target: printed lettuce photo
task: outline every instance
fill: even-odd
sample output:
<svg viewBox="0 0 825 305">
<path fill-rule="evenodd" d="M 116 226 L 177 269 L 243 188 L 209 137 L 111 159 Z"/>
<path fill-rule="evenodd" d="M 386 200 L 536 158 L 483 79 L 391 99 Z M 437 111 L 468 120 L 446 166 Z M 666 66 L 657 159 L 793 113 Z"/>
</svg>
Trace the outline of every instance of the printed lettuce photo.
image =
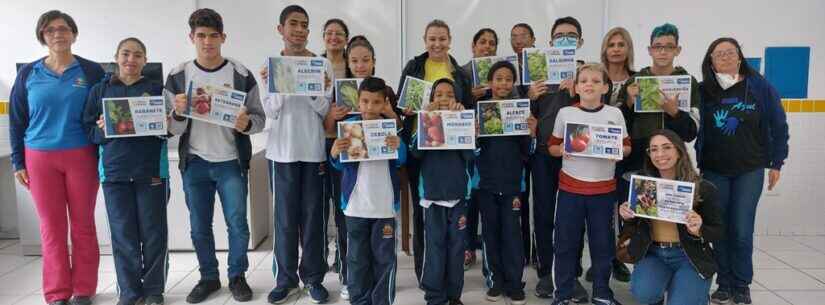
<svg viewBox="0 0 825 305">
<path fill-rule="evenodd" d="M 336 81 L 337 85 L 336 89 L 336 104 L 341 107 L 348 107 L 351 112 L 357 112 L 359 108 L 358 107 L 358 79 L 348 79 Z"/>
<path fill-rule="evenodd" d="M 481 127 L 480 130 L 480 134 L 485 135 L 499 135 L 504 133 L 501 116 L 500 103 L 479 103 L 479 115 L 478 115 Z"/>
<path fill-rule="evenodd" d="M 547 65 L 546 56 L 544 52 L 538 48 L 527 53 L 527 70 L 530 81 L 543 81 L 547 80 Z"/>
<path fill-rule="evenodd" d="M 402 95 L 398 105 L 402 108 L 410 107 L 413 111 L 421 110 L 426 103 L 424 101 L 430 97 L 427 96 L 430 85 L 424 81 L 412 78 L 406 78 Z"/>
<path fill-rule="evenodd" d="M 489 57 L 474 59 L 475 74 L 474 77 L 474 84 L 480 86 L 486 86 L 488 83 L 487 77 L 490 69 L 495 62 L 493 57 Z"/>
<path fill-rule="evenodd" d="M 661 97 L 659 90 L 659 80 L 655 78 L 639 78 L 637 81 L 639 85 L 639 95 L 636 102 L 636 111 L 661 111 L 659 104 Z"/>
<path fill-rule="evenodd" d="M 130 135 L 135 134 L 134 123 L 131 113 L 128 99 L 120 99 L 116 100 L 105 100 L 106 122 L 107 134 L 112 135 Z"/>
<path fill-rule="evenodd" d="M 270 87 L 270 92 L 275 93 L 296 93 L 296 80 L 294 76 L 293 67 L 288 59 L 274 57 L 270 59 L 269 83 Z"/>
</svg>

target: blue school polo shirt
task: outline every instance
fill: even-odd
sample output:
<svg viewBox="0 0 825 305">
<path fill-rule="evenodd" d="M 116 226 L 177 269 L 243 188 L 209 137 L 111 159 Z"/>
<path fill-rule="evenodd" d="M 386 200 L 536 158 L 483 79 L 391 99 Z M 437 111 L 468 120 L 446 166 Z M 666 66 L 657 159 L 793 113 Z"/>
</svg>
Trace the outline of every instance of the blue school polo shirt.
<svg viewBox="0 0 825 305">
<path fill-rule="evenodd" d="M 56 150 L 77 148 L 91 144 L 82 126 L 82 117 L 88 92 L 92 86 L 89 82 L 77 60 L 67 67 L 62 75 L 58 75 L 46 67 L 42 59 L 34 65 L 26 83 L 28 94 L 29 118 L 29 124 L 24 137 L 25 147 L 40 150 Z"/>
</svg>

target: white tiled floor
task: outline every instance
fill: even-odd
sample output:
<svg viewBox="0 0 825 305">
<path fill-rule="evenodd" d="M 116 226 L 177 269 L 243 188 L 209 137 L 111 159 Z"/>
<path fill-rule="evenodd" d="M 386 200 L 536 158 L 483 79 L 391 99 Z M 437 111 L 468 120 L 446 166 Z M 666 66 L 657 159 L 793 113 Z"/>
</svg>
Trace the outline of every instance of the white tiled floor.
<svg viewBox="0 0 825 305">
<path fill-rule="evenodd" d="M 756 237 L 755 266 L 755 278 L 752 287 L 752 295 L 755 305 L 825 305 L 825 236 L 805 236 L 801 237 Z M 17 305 L 44 304 L 40 287 L 41 275 L 41 263 L 39 257 L 24 257 L 19 255 L 19 243 L 14 240 L 0 240 L 0 305 Z M 190 252 L 171 253 L 166 304 L 185 304 L 185 296 L 199 279 L 195 254 Z M 265 244 L 249 254 L 250 268 L 247 277 L 254 294 L 253 301 L 244 304 L 266 304 L 266 296 L 275 283 L 270 269 L 272 258 L 269 245 Z M 423 304 L 423 293 L 417 288 L 413 270 L 412 258 L 399 253 L 399 269 L 397 277 L 397 293 L 395 305 Z M 113 263 L 110 255 L 101 258 L 98 288 L 99 292 L 94 304 L 116 304 L 116 289 Z M 489 304 L 483 297 L 484 293 L 480 265 L 476 266 L 466 273 L 464 292 L 462 299 L 465 304 Z M 339 286 L 336 273 L 328 273 L 324 283 L 332 294 L 330 304 L 349 304 L 338 297 Z M 528 304 L 547 304 L 546 300 L 539 300 L 532 295 L 536 280 L 534 270 L 527 268 L 525 273 L 528 298 Z M 618 299 L 624 304 L 637 304 L 629 294 L 628 284 L 614 281 L 611 284 Z M 225 288 L 218 294 L 201 304 L 213 305 L 226 304 L 237 304 Z M 303 297 L 291 300 L 289 305 L 310 305 L 309 297 Z M 226 253 L 219 253 L 218 257 L 222 267 L 221 274 L 225 278 Z M 589 260 L 585 259 L 585 269 L 589 264 Z"/>
</svg>

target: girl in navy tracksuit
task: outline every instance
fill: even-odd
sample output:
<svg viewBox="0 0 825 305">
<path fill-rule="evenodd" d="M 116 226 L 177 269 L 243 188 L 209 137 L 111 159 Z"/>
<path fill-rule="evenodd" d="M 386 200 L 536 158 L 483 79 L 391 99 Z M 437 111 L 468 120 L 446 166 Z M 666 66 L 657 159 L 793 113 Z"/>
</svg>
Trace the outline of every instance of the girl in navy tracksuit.
<svg viewBox="0 0 825 305">
<path fill-rule="evenodd" d="M 497 301 L 503 293 L 508 296 L 513 304 L 525 304 L 525 298 L 522 279 L 524 255 L 521 234 L 521 215 L 523 204 L 520 196 L 524 179 L 524 165 L 529 156 L 536 120 L 531 115 L 528 121 L 531 136 L 480 137 L 477 142 L 479 153 L 476 162 L 480 179 L 477 195 L 482 217 L 482 228 L 485 280 L 488 289 L 486 298 L 491 301 Z M 492 65 L 488 77 L 493 100 L 513 99 L 514 79 L 517 74 L 514 66 L 505 60 Z"/>
<path fill-rule="evenodd" d="M 428 305 L 463 304 L 460 300 L 463 287 L 464 242 L 467 223 L 466 212 L 466 200 L 469 194 L 469 166 L 474 157 L 473 150 L 448 150 L 434 151 L 417 149 L 417 137 L 412 135 L 411 152 L 420 162 L 420 179 L 419 184 L 420 204 L 424 209 L 424 253 L 422 271 L 419 281 L 421 289 L 425 290 L 425 299 Z M 464 110 L 463 106 L 457 101 L 453 82 L 448 79 L 439 79 L 434 84 L 427 110 Z"/>
<path fill-rule="evenodd" d="M 146 62 L 146 50 L 144 44 L 136 38 L 127 38 L 119 44 L 117 52 L 118 74 L 105 77 L 102 81 L 93 87 L 86 103 L 83 118 L 84 126 L 91 141 L 99 146 L 99 173 L 105 199 L 111 232 L 112 247 L 119 291 L 120 304 L 136 304 L 142 299 L 145 304 L 162 304 L 167 270 L 167 224 L 168 166 L 166 137 L 150 136 L 115 138 L 106 138 L 103 128 L 102 98 L 161 96 L 163 89 L 161 85 L 141 76 L 141 71 Z"/>
</svg>

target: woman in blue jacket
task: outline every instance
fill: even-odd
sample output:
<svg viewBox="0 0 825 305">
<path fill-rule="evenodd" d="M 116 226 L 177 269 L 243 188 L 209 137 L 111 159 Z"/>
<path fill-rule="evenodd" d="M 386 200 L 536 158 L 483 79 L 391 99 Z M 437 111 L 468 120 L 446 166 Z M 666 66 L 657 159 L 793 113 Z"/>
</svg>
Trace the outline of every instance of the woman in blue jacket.
<svg viewBox="0 0 825 305">
<path fill-rule="evenodd" d="M 84 126 L 91 142 L 99 146 L 99 171 L 109 220 L 119 296 L 118 305 L 136 305 L 141 299 L 145 305 L 159 305 L 163 303 L 167 266 L 167 230 L 168 166 L 166 141 L 165 136 L 147 136 L 106 138 L 104 119 L 102 113 L 102 102 L 104 98 L 119 98 L 149 96 L 162 96 L 163 86 L 142 76 L 141 72 L 147 60 L 145 45 L 136 38 L 126 38 L 119 43 L 115 57 L 118 67 L 116 75 L 107 75 L 104 80 L 93 87 L 86 103 L 84 114 Z"/>
<path fill-rule="evenodd" d="M 84 105 L 91 86 L 100 81 L 104 73 L 101 65 L 72 54 L 72 46 L 77 39 L 78 27 L 72 17 L 60 11 L 52 10 L 41 15 L 36 26 L 36 36 L 40 44 L 48 48 L 48 55 L 22 67 L 18 72 L 10 96 L 10 126 L 11 158 L 17 182 L 30 191 L 38 214 L 42 244 L 43 272 L 42 286 L 44 298 L 49 304 L 66 305 L 71 297 L 72 305 L 88 305 L 96 291 L 99 262 L 99 249 L 94 219 L 94 212 L 99 185 L 97 175 L 95 150 L 84 133 L 81 119 Z M 71 234 L 71 257 L 68 243 Z"/>
<path fill-rule="evenodd" d="M 723 304 L 732 300 L 739 304 L 751 304 L 749 288 L 753 275 L 752 253 L 753 249 L 753 235 L 757 204 L 762 192 L 766 167 L 768 171 L 768 190 L 772 189 L 779 181 L 781 167 L 788 155 L 788 127 L 785 113 L 778 92 L 763 77 L 747 65 L 739 44 L 734 38 L 719 38 L 710 44 L 702 65 L 703 80 L 700 89 L 702 99 L 701 110 L 702 122 L 696 145 L 698 162 L 704 178 L 712 182 L 718 188 L 719 202 L 727 235 L 715 245 L 715 254 L 719 269 L 717 283 L 719 287 L 711 296 L 713 303 Z"/>
</svg>

